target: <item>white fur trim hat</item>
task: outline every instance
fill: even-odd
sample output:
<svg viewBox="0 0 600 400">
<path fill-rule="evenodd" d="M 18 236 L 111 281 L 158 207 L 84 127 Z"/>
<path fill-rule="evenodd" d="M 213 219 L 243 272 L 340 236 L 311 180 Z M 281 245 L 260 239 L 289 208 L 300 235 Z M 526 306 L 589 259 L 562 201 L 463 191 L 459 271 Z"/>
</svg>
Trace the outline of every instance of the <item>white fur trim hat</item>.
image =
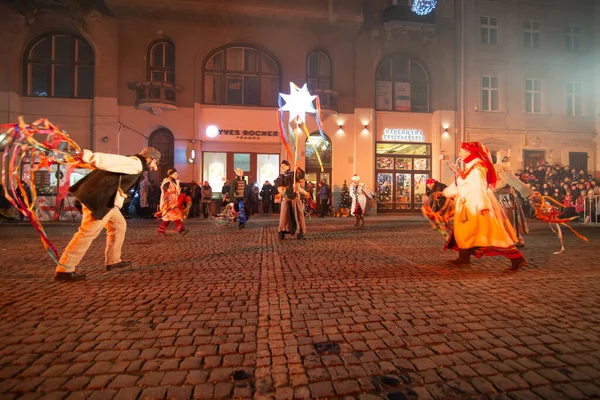
<svg viewBox="0 0 600 400">
<path fill-rule="evenodd" d="M 353 181 L 360 181 L 360 176 L 358 174 L 354 174 L 351 179 Z"/>
</svg>

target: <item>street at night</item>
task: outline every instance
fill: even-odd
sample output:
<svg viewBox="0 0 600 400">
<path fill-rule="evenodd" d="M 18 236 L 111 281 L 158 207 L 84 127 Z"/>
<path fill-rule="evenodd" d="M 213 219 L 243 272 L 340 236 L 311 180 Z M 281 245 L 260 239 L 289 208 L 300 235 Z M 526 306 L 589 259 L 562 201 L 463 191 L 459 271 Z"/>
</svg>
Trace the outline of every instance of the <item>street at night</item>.
<svg viewBox="0 0 600 400">
<path fill-rule="evenodd" d="M 104 268 L 105 233 L 97 239 L 76 271 L 88 274 L 87 282 L 53 282 L 54 264 L 44 250 L 36 233 L 28 224 L 0 223 L 0 398 L 105 399 L 272 398 L 444 399 L 465 398 L 522 399 L 587 399 L 600 397 L 600 267 L 598 261 L 599 226 L 573 224 L 589 241 L 588 245 L 564 228 L 566 252 L 556 255 L 560 242 L 544 222 L 532 222 L 523 253 L 530 263 L 518 272 L 509 272 L 510 262 L 502 257 L 473 259 L 470 267 L 457 268 L 446 265 L 457 253 L 442 251 L 444 240 L 421 216 L 367 216 L 363 230 L 353 228 L 354 219 L 332 218 L 308 220 L 306 240 L 277 239 L 278 217 L 253 216 L 244 230 L 197 218 L 185 223 L 191 231 L 185 238 L 173 233 L 165 238 L 157 236 L 158 221 L 129 219 L 122 259 L 134 261 L 130 268 L 107 272 Z M 77 228 L 78 223 L 45 223 L 47 234 L 61 252 Z"/>
</svg>

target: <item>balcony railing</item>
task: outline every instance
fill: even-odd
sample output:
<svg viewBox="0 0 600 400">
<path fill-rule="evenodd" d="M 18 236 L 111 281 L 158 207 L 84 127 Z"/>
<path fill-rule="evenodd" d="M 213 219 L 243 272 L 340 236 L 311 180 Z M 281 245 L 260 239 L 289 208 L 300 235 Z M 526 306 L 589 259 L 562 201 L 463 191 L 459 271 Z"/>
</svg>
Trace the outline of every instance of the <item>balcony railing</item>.
<svg viewBox="0 0 600 400">
<path fill-rule="evenodd" d="M 382 22 L 384 27 L 405 26 L 411 26 L 419 28 L 433 29 L 435 26 L 436 16 L 436 12 L 434 9 L 431 13 L 421 16 L 413 12 L 410 6 L 406 5 L 393 5 L 395 6 L 390 6 L 384 9 L 382 15 Z"/>
<path fill-rule="evenodd" d="M 330 89 L 315 89 L 313 93 L 319 96 L 320 103 L 322 110 L 330 110 L 336 112 L 338 111 L 338 92 Z"/>
<path fill-rule="evenodd" d="M 158 82 L 137 82 L 133 84 L 133 89 L 135 89 L 137 94 L 137 103 L 138 109 L 148 110 L 155 114 L 160 114 L 164 110 L 177 110 L 176 99 L 176 92 L 180 91 L 180 88 L 170 83 Z"/>
</svg>

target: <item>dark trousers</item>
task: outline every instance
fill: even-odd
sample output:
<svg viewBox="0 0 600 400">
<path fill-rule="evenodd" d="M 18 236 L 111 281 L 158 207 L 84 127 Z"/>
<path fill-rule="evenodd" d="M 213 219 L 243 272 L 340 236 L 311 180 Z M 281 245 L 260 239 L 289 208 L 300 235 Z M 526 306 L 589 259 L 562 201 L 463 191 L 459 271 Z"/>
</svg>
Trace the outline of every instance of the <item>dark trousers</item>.
<svg viewBox="0 0 600 400">
<path fill-rule="evenodd" d="M 328 200 L 321 200 L 320 203 L 320 210 L 321 208 L 320 215 L 322 217 L 328 215 L 328 211 L 329 209 L 328 204 Z"/>
<path fill-rule="evenodd" d="M 199 217 L 200 213 L 200 203 L 197 201 L 193 200 L 190 212 L 191 217 L 195 217 L 193 218 Z"/>
<path fill-rule="evenodd" d="M 269 213 L 269 210 L 271 206 L 271 202 L 267 201 L 268 202 L 263 202 L 263 213 Z"/>
<path fill-rule="evenodd" d="M 204 218 L 208 218 L 210 211 L 210 207 L 211 203 L 202 203 L 202 208 L 203 216 Z"/>
</svg>

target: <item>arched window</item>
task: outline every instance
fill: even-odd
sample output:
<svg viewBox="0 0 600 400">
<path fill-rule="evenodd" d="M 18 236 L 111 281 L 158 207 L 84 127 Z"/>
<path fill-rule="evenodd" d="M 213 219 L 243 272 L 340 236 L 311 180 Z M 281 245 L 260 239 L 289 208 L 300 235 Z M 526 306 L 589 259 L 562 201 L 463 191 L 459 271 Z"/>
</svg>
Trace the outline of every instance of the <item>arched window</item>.
<svg viewBox="0 0 600 400">
<path fill-rule="evenodd" d="M 147 67 L 149 81 L 154 82 L 168 83 L 175 84 L 175 48 L 173 43 L 166 39 L 160 39 L 151 43 L 148 48 Z"/>
<path fill-rule="evenodd" d="M 76 98 L 92 98 L 94 94 L 94 65 L 95 59 L 93 51 L 89 44 L 83 39 L 68 33 L 48 33 L 33 39 L 24 52 L 23 93 L 28 96 Z"/>
<path fill-rule="evenodd" d="M 174 137 L 171 131 L 165 128 L 159 128 L 150 135 L 148 145 L 157 149 L 161 153 L 161 157 L 157 172 L 150 172 L 149 179 L 154 181 L 159 184 L 167 175 L 167 170 L 174 167 Z"/>
<path fill-rule="evenodd" d="M 258 49 L 246 46 L 232 45 L 217 51 L 210 56 L 204 67 L 204 102 L 208 104 L 217 104 L 255 106 L 277 106 L 280 83 L 280 69 L 273 57 Z"/>
<path fill-rule="evenodd" d="M 306 168 L 320 168 L 319 161 L 317 157 L 317 151 L 321 161 L 324 168 L 331 168 L 332 164 L 332 153 L 331 140 L 325 135 L 325 142 L 319 133 L 317 132 L 311 134 L 306 140 L 306 149 L 305 153 L 306 159 Z"/>
<path fill-rule="evenodd" d="M 424 67 L 417 61 L 405 55 L 395 55 L 381 61 L 377 67 L 376 78 L 376 110 L 419 112 L 429 112 L 429 80 L 428 75 Z"/>
<path fill-rule="evenodd" d="M 321 104 L 326 106 L 328 103 L 329 96 L 323 94 L 322 90 L 329 90 L 332 88 L 331 65 L 331 61 L 329 56 L 323 52 L 313 52 L 308 55 L 307 60 L 307 82 L 309 91 L 313 94 L 317 93 L 319 95 Z M 321 89 L 317 92 L 315 91 Z"/>
</svg>

